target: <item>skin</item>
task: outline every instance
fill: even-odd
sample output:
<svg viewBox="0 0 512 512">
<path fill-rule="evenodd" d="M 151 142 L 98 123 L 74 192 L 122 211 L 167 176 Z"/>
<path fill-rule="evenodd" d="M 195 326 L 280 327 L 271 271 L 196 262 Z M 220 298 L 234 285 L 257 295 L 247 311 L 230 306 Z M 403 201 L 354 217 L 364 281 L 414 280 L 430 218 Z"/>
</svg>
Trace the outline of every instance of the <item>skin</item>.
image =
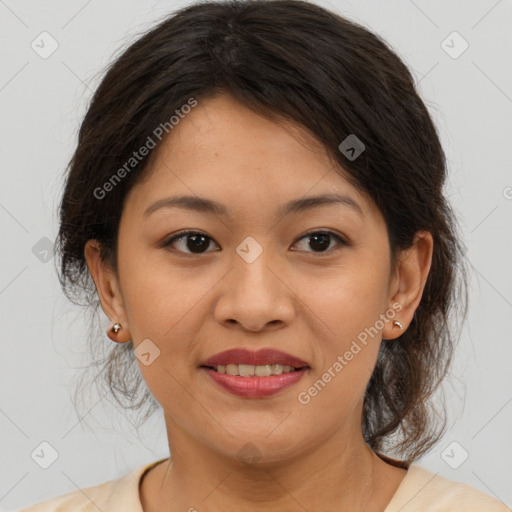
<svg viewBox="0 0 512 512">
<path fill-rule="evenodd" d="M 226 93 L 199 102 L 153 153 L 147 177 L 129 192 L 120 220 L 118 274 L 101 261 L 96 241 L 88 241 L 84 252 L 106 316 L 124 326 L 113 338 L 119 341 L 133 340 L 135 349 L 148 338 L 161 352 L 148 366 L 138 361 L 144 380 L 163 409 L 172 461 L 168 458 L 147 472 L 140 485 L 140 496 L 144 511 L 239 511 L 363 510 L 383 512 L 407 472 L 382 460 L 368 446 L 362 437 L 361 422 L 364 392 L 376 362 L 382 338 L 399 341 L 420 302 L 431 263 L 433 242 L 429 232 L 418 232 L 414 246 L 400 254 L 398 267 L 391 269 L 387 228 L 380 211 L 346 180 L 314 138 L 299 126 L 271 121 L 246 108 Z M 256 399 L 238 397 L 221 389 L 199 367 L 207 358 L 223 350 L 241 347 L 250 349 L 275 348 L 299 357 L 311 366 L 300 382 L 274 396 Z M 393 309 L 393 303 L 403 307 L 394 317 L 403 324 L 403 332 L 390 320 L 306 406 L 298 401 L 298 393 L 308 390 L 366 328 L 373 326 L 382 314 Z M 176 208 L 162 208 L 145 217 L 144 210 L 159 199 L 178 194 L 190 194 L 218 201 L 227 207 L 231 217 Z M 360 205 L 362 216 L 349 207 L 336 203 L 278 217 L 277 208 L 293 199 L 334 192 L 350 196 Z M 196 230 L 208 236 L 201 252 L 191 253 L 186 237 L 165 248 L 159 245 L 182 229 Z M 248 235 L 255 239 L 264 250 L 256 260 L 248 264 L 235 250 Z M 306 231 L 337 231 L 350 245 L 341 245 L 334 236 L 327 240 L 323 252 Z M 238 453 L 249 441 L 260 459 L 245 463 Z"/>
</svg>

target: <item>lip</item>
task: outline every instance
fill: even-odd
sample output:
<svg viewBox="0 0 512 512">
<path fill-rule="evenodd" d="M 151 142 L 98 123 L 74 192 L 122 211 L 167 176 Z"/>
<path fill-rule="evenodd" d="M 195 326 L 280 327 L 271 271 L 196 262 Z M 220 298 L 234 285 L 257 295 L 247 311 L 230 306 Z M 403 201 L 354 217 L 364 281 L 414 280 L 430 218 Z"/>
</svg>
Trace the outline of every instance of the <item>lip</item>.
<svg viewBox="0 0 512 512">
<path fill-rule="evenodd" d="M 276 364 L 287 365 L 296 368 L 308 367 L 307 363 L 296 357 L 281 351 L 273 349 L 262 349 L 255 352 L 244 349 L 232 349 L 216 354 L 205 361 L 199 366 L 214 367 L 219 365 L 236 364 L 259 365 Z M 267 380 L 270 377 L 262 377 Z M 259 378 L 254 379 L 259 380 Z"/>
<path fill-rule="evenodd" d="M 249 398 L 259 398 L 273 395 L 297 383 L 310 368 L 306 362 L 296 357 L 281 351 L 273 349 L 261 349 L 255 352 L 244 349 L 231 349 L 217 354 L 204 361 L 201 368 L 215 383 L 225 390 L 237 396 Z M 285 374 L 260 377 L 254 376 L 248 377 L 236 376 L 220 373 L 211 368 L 229 364 L 264 365 L 278 364 L 290 366 L 297 369 Z"/>
<path fill-rule="evenodd" d="M 299 370 L 284 374 L 264 377 L 250 377 L 234 376 L 226 374 L 222 374 L 210 368 L 202 367 L 201 370 L 205 372 L 215 383 L 225 390 L 237 396 L 248 398 L 260 398 L 273 395 L 297 383 L 309 369 L 309 367 L 305 367 Z"/>
</svg>

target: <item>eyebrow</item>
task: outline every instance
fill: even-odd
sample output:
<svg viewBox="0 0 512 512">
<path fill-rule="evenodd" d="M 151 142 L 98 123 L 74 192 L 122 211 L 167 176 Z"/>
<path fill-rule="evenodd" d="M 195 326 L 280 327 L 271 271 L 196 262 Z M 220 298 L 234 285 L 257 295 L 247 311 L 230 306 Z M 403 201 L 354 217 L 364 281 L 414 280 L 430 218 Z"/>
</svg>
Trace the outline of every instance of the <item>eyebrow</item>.
<svg viewBox="0 0 512 512">
<path fill-rule="evenodd" d="M 183 195 L 181 196 L 172 196 L 157 201 L 148 207 L 144 212 L 143 216 L 146 217 L 152 213 L 162 208 L 179 208 L 209 214 L 213 214 L 231 219 L 231 217 L 226 207 L 222 204 L 216 201 L 198 196 Z M 290 213 L 297 213 L 312 209 L 316 207 L 331 205 L 343 205 L 351 208 L 361 216 L 365 216 L 361 207 L 354 199 L 349 196 L 331 193 L 307 197 L 289 201 L 279 208 L 277 212 L 278 217 L 284 216 Z"/>
</svg>

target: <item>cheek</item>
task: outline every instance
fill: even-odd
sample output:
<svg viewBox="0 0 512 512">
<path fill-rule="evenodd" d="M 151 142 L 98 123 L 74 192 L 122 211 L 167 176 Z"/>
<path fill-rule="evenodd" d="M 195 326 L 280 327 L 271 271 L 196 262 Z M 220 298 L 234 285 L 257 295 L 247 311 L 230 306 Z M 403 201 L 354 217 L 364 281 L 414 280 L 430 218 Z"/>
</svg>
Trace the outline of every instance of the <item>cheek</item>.
<svg viewBox="0 0 512 512">
<path fill-rule="evenodd" d="M 208 294 L 223 275 L 217 276 L 189 268 L 173 268 L 163 260 L 151 262 L 150 258 L 138 259 L 135 253 L 130 258 L 126 258 L 119 270 L 123 289 L 123 300 L 136 355 L 140 353 L 148 346 L 152 361 L 147 366 L 139 356 L 138 364 L 144 379 L 156 399 L 165 407 L 168 402 L 171 409 L 180 401 L 183 391 L 179 383 L 187 382 L 190 378 L 191 365 L 201 357 L 198 341 L 201 337 L 202 320 L 209 315 Z M 153 352 L 158 355 L 153 360 Z M 146 261 L 143 266 L 139 261 Z M 184 394 L 183 401 L 188 398 Z"/>
<path fill-rule="evenodd" d="M 341 268 L 334 268 L 330 275 L 314 276 L 307 278 L 302 278 L 301 299 L 309 309 L 309 314 L 305 308 L 304 314 L 314 320 L 321 326 L 327 337 L 337 348 L 341 349 L 361 332 L 374 325 L 384 311 L 387 293 L 387 284 L 386 277 L 374 262 L 368 261 L 361 258 L 358 265 L 345 265 Z"/>
<path fill-rule="evenodd" d="M 134 252 L 121 263 L 119 271 L 123 289 L 123 297 L 125 310 L 130 324 L 130 329 L 135 342 L 151 336 L 162 341 L 173 337 L 173 333 L 182 331 L 190 317 L 197 316 L 197 309 L 208 293 L 218 280 L 215 276 L 200 271 L 196 268 L 172 266 L 163 251 L 152 251 L 155 253 L 138 254 Z"/>
<path fill-rule="evenodd" d="M 380 316 L 384 312 L 386 292 L 386 282 L 385 277 L 376 265 L 362 259 L 359 266 L 353 265 L 333 272 L 329 279 L 313 279 L 304 281 L 303 296 L 309 298 L 305 301 L 309 310 L 308 317 L 313 323 L 310 327 L 316 338 L 316 359 L 318 367 L 315 371 L 314 382 L 319 378 L 317 406 L 335 406 L 340 413 L 354 406 L 362 397 L 375 365 L 381 341 L 380 329 L 374 329 Z"/>
</svg>

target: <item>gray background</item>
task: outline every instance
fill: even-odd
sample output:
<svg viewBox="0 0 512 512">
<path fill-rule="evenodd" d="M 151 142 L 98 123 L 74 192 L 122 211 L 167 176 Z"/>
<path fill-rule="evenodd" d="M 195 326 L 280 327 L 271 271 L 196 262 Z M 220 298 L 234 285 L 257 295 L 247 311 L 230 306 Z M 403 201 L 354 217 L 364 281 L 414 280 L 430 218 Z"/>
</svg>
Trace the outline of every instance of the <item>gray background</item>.
<svg viewBox="0 0 512 512">
<path fill-rule="evenodd" d="M 95 402 L 85 420 L 77 417 L 70 399 L 71 385 L 80 365 L 84 365 L 86 317 L 80 308 L 68 303 L 61 293 L 51 257 L 45 263 L 45 249 L 57 233 L 56 210 L 61 191 L 63 171 L 74 149 L 78 127 L 103 66 L 109 62 L 114 51 L 125 46 L 163 15 L 190 2 L 88 0 L 48 1 L 0 0 L 0 97 L 1 135 L 0 208 L 1 244 L 0 305 L 2 342 L 0 364 L 0 509 L 15 510 L 41 500 L 120 477 L 137 466 L 168 456 L 161 410 L 148 421 L 138 439 L 123 423 L 123 416 L 113 411 L 106 397 Z M 452 479 L 463 481 L 512 505 L 512 426 L 512 340 L 509 329 L 512 316 L 512 228 L 512 179 L 510 154 L 512 127 L 512 93 L 511 48 L 512 4 L 511 0 L 459 1 L 346 1 L 317 2 L 346 15 L 384 37 L 413 70 L 421 94 L 438 127 L 449 162 L 450 176 L 446 191 L 459 216 L 471 266 L 470 311 L 446 389 L 450 410 L 450 430 L 436 448 L 419 463 L 428 469 Z M 47 470 L 40 467 L 30 455 L 45 440 L 58 452 L 58 458 Z M 45 60 L 31 46 L 33 41 L 48 52 L 51 42 L 44 30 L 59 44 L 57 50 Z M 462 37 L 470 45 L 461 55 Z"/>
</svg>

